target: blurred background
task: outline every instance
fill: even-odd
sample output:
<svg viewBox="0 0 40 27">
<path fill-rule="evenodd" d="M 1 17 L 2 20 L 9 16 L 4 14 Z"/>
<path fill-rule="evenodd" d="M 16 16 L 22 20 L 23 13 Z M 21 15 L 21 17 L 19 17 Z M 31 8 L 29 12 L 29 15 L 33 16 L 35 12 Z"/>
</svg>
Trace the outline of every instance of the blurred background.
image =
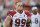
<svg viewBox="0 0 40 27">
<path fill-rule="evenodd" d="M 34 6 L 39 6 L 40 8 L 40 0 L 0 0 L 0 17 L 2 21 L 3 19 L 2 24 L 5 19 L 7 15 L 7 11 L 10 10 L 15 10 L 16 9 L 15 6 L 15 2 L 20 1 L 21 1 L 25 4 L 23 4 L 24 6 L 24 10 L 28 10 L 31 14 L 31 8 Z"/>
</svg>

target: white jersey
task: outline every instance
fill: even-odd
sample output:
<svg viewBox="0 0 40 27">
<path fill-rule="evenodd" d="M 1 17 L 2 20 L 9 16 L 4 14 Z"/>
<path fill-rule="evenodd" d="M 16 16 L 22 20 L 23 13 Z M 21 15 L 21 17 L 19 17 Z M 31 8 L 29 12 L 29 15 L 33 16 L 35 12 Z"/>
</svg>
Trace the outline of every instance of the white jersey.
<svg viewBox="0 0 40 27">
<path fill-rule="evenodd" d="M 40 19 L 40 14 L 38 12 L 37 14 Z"/>
<path fill-rule="evenodd" d="M 37 15 L 32 14 L 31 19 L 31 27 L 39 27 L 39 16 Z"/>
<path fill-rule="evenodd" d="M 39 15 L 38 18 L 39 16 L 39 27 L 40 27 L 40 15 L 39 13 L 36 14 Z"/>
<path fill-rule="evenodd" d="M 12 27 L 26 27 L 27 17 L 27 16 L 23 10 L 23 13 L 21 14 L 17 12 L 16 13 L 13 17 L 12 19 L 13 21 Z"/>
</svg>

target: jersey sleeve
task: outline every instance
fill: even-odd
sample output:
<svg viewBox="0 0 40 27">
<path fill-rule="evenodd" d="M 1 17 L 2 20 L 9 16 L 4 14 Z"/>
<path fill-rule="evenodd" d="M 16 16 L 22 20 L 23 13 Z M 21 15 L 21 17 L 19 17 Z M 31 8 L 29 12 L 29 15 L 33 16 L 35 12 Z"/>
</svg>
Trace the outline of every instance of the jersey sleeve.
<svg viewBox="0 0 40 27">
<path fill-rule="evenodd" d="M 28 11 L 25 12 L 26 15 L 31 17 L 31 13 Z"/>
<path fill-rule="evenodd" d="M 15 13 L 16 15 L 16 12 L 14 11 L 8 11 L 7 13 L 7 17 L 8 15 L 11 16 L 12 16 L 11 19 Z M 12 23 L 13 21 L 12 19 L 10 23 L 11 27 L 12 27 Z"/>
<path fill-rule="evenodd" d="M 8 15 L 13 17 L 13 15 L 17 12 L 13 11 L 8 11 L 7 13 L 7 17 Z"/>
</svg>

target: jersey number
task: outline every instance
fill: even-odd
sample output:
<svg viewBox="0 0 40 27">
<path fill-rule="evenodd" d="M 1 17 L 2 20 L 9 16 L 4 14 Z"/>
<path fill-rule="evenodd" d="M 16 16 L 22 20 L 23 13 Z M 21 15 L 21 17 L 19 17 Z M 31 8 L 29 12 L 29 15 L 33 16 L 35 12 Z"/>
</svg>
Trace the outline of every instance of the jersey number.
<svg viewBox="0 0 40 27">
<path fill-rule="evenodd" d="M 35 18 L 35 23 L 38 24 L 38 20 L 39 19 Z"/>
<path fill-rule="evenodd" d="M 21 22 L 21 27 L 25 27 L 24 26 L 26 22 L 26 20 L 25 19 L 19 20 L 21 19 L 16 19 L 15 22 L 16 23 L 15 26 L 19 27 Z"/>
</svg>

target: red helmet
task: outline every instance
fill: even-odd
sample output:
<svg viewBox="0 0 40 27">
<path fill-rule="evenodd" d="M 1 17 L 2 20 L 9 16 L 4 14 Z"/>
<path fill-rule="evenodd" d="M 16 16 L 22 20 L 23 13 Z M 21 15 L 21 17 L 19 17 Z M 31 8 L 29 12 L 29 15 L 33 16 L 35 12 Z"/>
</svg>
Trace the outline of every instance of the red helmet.
<svg viewBox="0 0 40 27">
<path fill-rule="evenodd" d="M 29 3 L 26 3 L 23 5 L 28 6 L 29 6 Z"/>
</svg>

